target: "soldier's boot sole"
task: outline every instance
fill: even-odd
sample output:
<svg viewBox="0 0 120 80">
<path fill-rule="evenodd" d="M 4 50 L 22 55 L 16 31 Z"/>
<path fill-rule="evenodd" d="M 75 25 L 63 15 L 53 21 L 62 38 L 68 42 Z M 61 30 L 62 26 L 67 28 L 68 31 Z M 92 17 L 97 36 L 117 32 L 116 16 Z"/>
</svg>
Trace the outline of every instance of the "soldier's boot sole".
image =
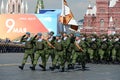
<svg viewBox="0 0 120 80">
<path fill-rule="evenodd" d="M 35 69 L 35 67 L 31 66 L 30 65 L 30 69 L 34 71 Z"/>
<path fill-rule="evenodd" d="M 23 70 L 24 67 L 22 66 L 18 66 L 19 69 Z"/>
<path fill-rule="evenodd" d="M 52 71 L 54 71 L 55 68 L 54 67 L 50 67 L 48 68 Z"/>
</svg>

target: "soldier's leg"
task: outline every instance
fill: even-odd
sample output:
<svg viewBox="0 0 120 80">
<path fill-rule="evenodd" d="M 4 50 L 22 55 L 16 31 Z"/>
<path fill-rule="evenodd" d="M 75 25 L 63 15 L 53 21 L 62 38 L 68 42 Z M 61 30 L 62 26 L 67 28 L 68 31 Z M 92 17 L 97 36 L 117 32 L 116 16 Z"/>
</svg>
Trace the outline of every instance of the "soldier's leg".
<svg viewBox="0 0 120 80">
<path fill-rule="evenodd" d="M 101 49 L 99 49 L 99 53 L 98 51 L 100 58 L 100 63 L 104 62 L 103 61 L 103 57 L 104 51 Z"/>
<path fill-rule="evenodd" d="M 104 58 L 103 56 L 104 60 L 104 63 L 107 64 L 108 62 L 108 51 L 106 50 L 104 50 Z"/>
<path fill-rule="evenodd" d="M 83 72 L 85 69 L 85 63 L 86 65 L 85 57 L 85 53 L 81 53 L 80 56 L 79 56 L 82 68 Z"/>
<path fill-rule="evenodd" d="M 59 55 L 60 59 L 60 66 L 62 70 L 60 71 L 63 72 L 64 72 L 66 59 L 66 55 L 65 55 L 64 51 L 62 51 L 58 53 L 60 56 Z"/>
<path fill-rule="evenodd" d="M 53 66 L 53 62 L 55 58 L 55 53 L 53 49 L 50 54 L 52 63 L 52 67 Z"/>
<path fill-rule="evenodd" d="M 59 62 L 59 57 L 60 59 L 58 52 L 56 52 L 55 57 L 53 61 L 53 66 L 49 68 L 52 70 L 53 70 L 57 67 L 56 66 Z"/>
<path fill-rule="evenodd" d="M 21 66 L 18 67 L 22 70 L 23 70 L 25 64 L 29 55 L 27 52 L 28 51 L 25 51 L 23 59 Z"/>
<path fill-rule="evenodd" d="M 78 56 L 76 52 L 73 51 L 72 56 L 72 69 L 74 69 L 74 65 L 76 64 L 76 60 Z"/>
<path fill-rule="evenodd" d="M 112 63 L 115 63 L 116 61 L 116 52 L 115 48 L 113 48 L 112 53 L 112 61 L 113 59 Z"/>
<path fill-rule="evenodd" d="M 38 65 L 44 70 L 42 71 L 46 71 L 46 54 L 44 50 L 42 50 L 41 52 L 40 50 L 41 56 L 42 64 Z"/>
<path fill-rule="evenodd" d="M 69 52 L 68 54 L 67 63 L 68 65 L 68 69 L 71 69 L 72 67 L 72 52 Z"/>
<path fill-rule="evenodd" d="M 90 57 L 90 61 L 93 62 L 93 54 L 94 50 L 89 48 L 88 50 Z"/>
<path fill-rule="evenodd" d="M 120 62 L 120 50 L 118 48 L 116 51 L 116 59 L 119 64 Z"/>
<path fill-rule="evenodd" d="M 31 60 L 31 64 L 33 65 L 34 59 L 34 54 L 33 49 L 30 49 L 29 52 Z"/>
<path fill-rule="evenodd" d="M 33 66 L 29 68 L 32 70 L 35 70 L 35 66 L 36 66 L 38 61 L 41 54 L 40 55 L 39 51 L 36 51 L 34 59 Z M 32 55 L 31 54 L 31 56 L 32 56 Z"/>
<path fill-rule="evenodd" d="M 97 51 L 98 50 L 94 49 L 93 56 L 93 62 L 96 63 L 97 63 Z"/>
<path fill-rule="evenodd" d="M 85 49 L 87 50 L 85 54 L 86 54 L 86 60 L 89 64 L 90 60 L 89 48 Z"/>
</svg>

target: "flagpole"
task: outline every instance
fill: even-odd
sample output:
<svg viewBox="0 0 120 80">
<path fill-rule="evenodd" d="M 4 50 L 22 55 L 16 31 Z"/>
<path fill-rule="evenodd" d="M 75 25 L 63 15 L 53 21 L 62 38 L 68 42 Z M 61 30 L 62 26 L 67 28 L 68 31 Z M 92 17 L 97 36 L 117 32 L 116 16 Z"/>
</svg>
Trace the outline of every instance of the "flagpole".
<svg viewBox="0 0 120 80">
<path fill-rule="evenodd" d="M 64 23 L 65 11 L 64 0 L 62 0 L 62 14 L 61 14 L 63 17 L 63 23 Z M 66 32 L 66 26 L 63 24 L 62 23 L 63 27 L 63 31 Z"/>
</svg>

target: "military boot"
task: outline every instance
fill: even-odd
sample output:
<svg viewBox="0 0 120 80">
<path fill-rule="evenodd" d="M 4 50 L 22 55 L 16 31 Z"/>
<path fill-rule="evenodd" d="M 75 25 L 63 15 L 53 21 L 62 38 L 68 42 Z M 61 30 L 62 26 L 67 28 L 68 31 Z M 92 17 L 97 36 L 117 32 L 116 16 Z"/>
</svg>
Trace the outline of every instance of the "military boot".
<svg viewBox="0 0 120 80">
<path fill-rule="evenodd" d="M 46 71 L 46 69 L 43 65 L 39 64 L 39 65 L 43 70 L 41 71 Z"/>
<path fill-rule="evenodd" d="M 30 66 L 30 69 L 34 71 L 35 70 L 35 66 Z"/>
<path fill-rule="evenodd" d="M 55 67 L 54 65 L 53 67 L 49 67 L 50 70 L 53 71 L 54 71 Z"/>
<path fill-rule="evenodd" d="M 82 65 L 82 71 L 85 71 L 85 65 Z"/>
<path fill-rule="evenodd" d="M 22 71 L 24 67 L 24 66 L 25 65 L 20 65 L 22 66 L 18 66 Z"/>
<path fill-rule="evenodd" d="M 65 70 L 65 68 L 63 66 L 60 72 L 64 72 Z"/>
<path fill-rule="evenodd" d="M 73 68 L 72 64 L 69 64 L 68 66 L 68 70 L 70 69 L 74 69 Z"/>
</svg>

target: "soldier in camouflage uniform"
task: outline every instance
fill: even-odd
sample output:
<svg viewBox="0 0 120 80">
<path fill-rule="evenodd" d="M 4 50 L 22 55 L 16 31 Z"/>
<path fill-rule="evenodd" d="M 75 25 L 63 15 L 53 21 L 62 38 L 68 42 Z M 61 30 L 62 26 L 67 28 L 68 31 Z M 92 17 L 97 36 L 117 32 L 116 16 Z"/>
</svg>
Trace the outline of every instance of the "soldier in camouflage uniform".
<svg viewBox="0 0 120 80">
<path fill-rule="evenodd" d="M 109 35 L 108 38 L 108 44 L 109 48 L 108 46 L 109 50 L 109 63 L 114 61 L 114 55 L 113 57 L 114 53 L 113 55 L 113 48 L 114 50 L 113 45 L 113 35 Z"/>
<path fill-rule="evenodd" d="M 90 46 L 93 51 L 92 50 L 92 55 L 90 56 L 93 56 L 92 61 L 92 62 L 97 63 L 99 62 L 99 56 L 100 58 L 99 51 L 99 47 L 100 43 L 98 38 L 96 34 L 95 36 L 93 33 L 92 38 L 90 44 Z"/>
<path fill-rule="evenodd" d="M 103 59 L 104 63 L 108 63 L 109 61 L 109 55 L 110 57 L 109 52 L 109 47 L 110 47 L 108 42 L 107 35 L 102 35 L 101 46 L 101 50 L 102 48 L 103 54 L 100 56 L 102 56 L 101 59 L 102 61 Z"/>
<path fill-rule="evenodd" d="M 118 35 L 116 35 L 114 41 L 113 45 L 114 45 L 115 50 L 116 54 L 115 57 L 116 55 L 116 62 L 119 63 L 120 63 L 120 36 Z"/>
<path fill-rule="evenodd" d="M 22 63 L 22 65 L 18 67 L 22 70 L 23 70 L 25 64 L 28 58 L 29 55 L 31 59 L 31 63 L 33 64 L 33 55 L 32 57 L 33 51 L 33 46 L 32 37 L 30 37 L 30 32 L 26 32 L 26 34 L 22 36 L 21 41 L 21 42 L 25 42 L 25 51 Z"/>
<path fill-rule="evenodd" d="M 53 70 L 57 68 L 57 66 L 59 66 L 60 64 L 61 70 L 62 68 L 61 72 L 64 72 L 65 66 L 65 62 L 64 49 L 63 50 L 64 46 L 63 42 L 61 38 L 61 34 L 57 34 L 56 36 L 55 47 L 55 58 L 53 62 L 53 67 L 50 67 L 51 70 Z"/>
<path fill-rule="evenodd" d="M 69 64 L 70 61 L 69 60 L 70 56 L 70 52 L 68 50 L 70 46 L 70 38 L 65 31 L 63 34 L 63 39 L 62 37 L 63 41 L 62 39 L 64 45 L 63 46 L 64 52 L 64 56 L 63 56 L 65 59 L 65 63 L 67 63 L 68 64 L 68 68 L 70 68 L 70 62 Z"/>
<path fill-rule="evenodd" d="M 69 38 L 70 38 L 70 42 L 69 46 L 67 50 L 67 58 L 68 70 L 71 69 L 73 69 L 72 64 L 72 53 L 74 48 L 74 44 L 75 38 L 74 33 L 70 33 Z"/>
<path fill-rule="evenodd" d="M 46 46 L 47 44 L 46 49 L 46 60 L 47 62 L 50 56 L 51 58 L 52 62 L 52 66 L 53 68 L 53 63 L 55 56 L 55 51 L 54 53 L 55 46 L 54 48 L 55 41 L 55 37 L 52 35 L 54 35 L 54 31 L 53 33 L 52 31 L 48 33 L 48 37 L 46 41 Z"/>
<path fill-rule="evenodd" d="M 33 39 L 34 44 L 35 42 L 35 49 L 36 47 L 35 51 L 36 49 L 34 61 L 33 64 L 33 66 L 29 68 L 32 70 L 35 70 L 35 66 L 36 66 L 39 59 L 39 57 L 41 57 L 42 63 L 43 64 L 38 65 L 43 69 L 41 70 L 46 71 L 46 59 L 45 55 L 46 57 L 45 49 L 46 51 L 46 46 L 45 41 L 46 40 L 42 39 L 42 33 L 38 33 Z"/>
<path fill-rule="evenodd" d="M 78 33 L 76 33 L 76 36 L 74 44 L 74 49 L 72 57 L 72 65 L 74 70 L 74 66 L 78 60 L 79 63 L 81 63 L 82 67 L 83 72 L 85 69 L 85 63 L 86 65 L 85 57 L 86 53 L 85 55 L 86 51 L 86 45 L 84 41 L 82 40 L 80 40 L 80 34 Z"/>
</svg>

